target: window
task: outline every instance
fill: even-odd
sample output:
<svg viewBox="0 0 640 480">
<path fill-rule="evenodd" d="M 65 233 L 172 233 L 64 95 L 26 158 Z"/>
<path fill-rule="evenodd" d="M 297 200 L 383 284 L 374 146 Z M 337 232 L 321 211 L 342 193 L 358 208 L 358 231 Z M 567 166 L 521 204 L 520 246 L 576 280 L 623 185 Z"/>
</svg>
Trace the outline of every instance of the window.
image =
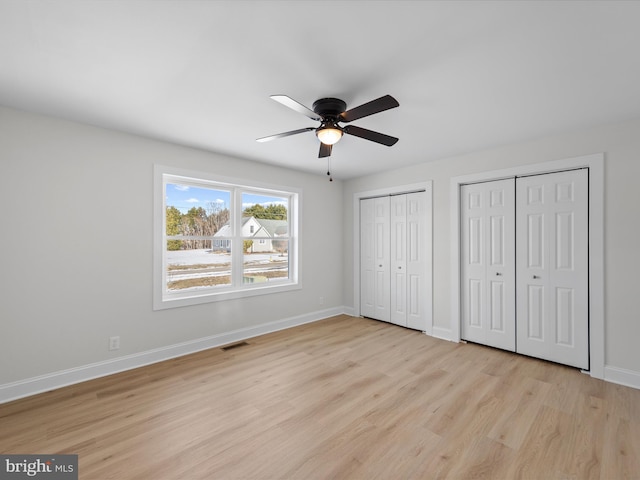
<svg viewBox="0 0 640 480">
<path fill-rule="evenodd" d="M 297 221 L 300 192 L 296 189 L 275 187 L 156 166 L 155 183 L 154 310 L 283 291 L 299 288 L 297 265 Z"/>
</svg>

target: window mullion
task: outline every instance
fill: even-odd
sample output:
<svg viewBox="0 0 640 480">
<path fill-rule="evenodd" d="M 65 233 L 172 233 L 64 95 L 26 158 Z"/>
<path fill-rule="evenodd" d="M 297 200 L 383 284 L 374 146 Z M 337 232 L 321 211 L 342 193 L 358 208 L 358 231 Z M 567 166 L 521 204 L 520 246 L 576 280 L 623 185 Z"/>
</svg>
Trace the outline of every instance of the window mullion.
<svg viewBox="0 0 640 480">
<path fill-rule="evenodd" d="M 242 225 L 242 191 L 238 188 L 233 189 L 233 198 L 231 208 L 231 215 L 233 224 L 232 259 L 232 283 L 235 289 L 243 286 L 243 248 Z"/>
</svg>

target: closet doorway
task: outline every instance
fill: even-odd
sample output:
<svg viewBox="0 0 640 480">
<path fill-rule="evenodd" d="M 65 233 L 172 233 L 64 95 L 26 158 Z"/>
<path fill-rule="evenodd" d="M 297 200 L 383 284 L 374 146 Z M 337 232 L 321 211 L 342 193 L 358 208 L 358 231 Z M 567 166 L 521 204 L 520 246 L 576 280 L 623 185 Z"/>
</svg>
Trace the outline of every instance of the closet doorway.
<svg viewBox="0 0 640 480">
<path fill-rule="evenodd" d="M 588 168 L 574 170 L 463 185 L 461 189 L 461 277 L 462 339 L 589 370 L 588 229 Z"/>
<path fill-rule="evenodd" d="M 523 354 L 547 358 L 542 353 L 528 351 L 524 345 L 530 343 L 544 344 L 539 338 L 541 328 L 549 330 L 544 318 L 546 308 L 550 306 L 548 294 L 546 299 L 538 295 L 546 289 L 554 291 L 557 298 L 551 304 L 555 310 L 554 315 L 566 318 L 579 316 L 578 305 L 586 306 L 588 322 L 586 330 L 571 322 L 556 322 L 554 336 L 558 344 L 574 342 L 586 344 L 575 335 L 586 335 L 587 365 L 560 358 L 552 358 L 556 361 L 589 370 L 590 375 L 596 378 L 604 378 L 604 240 L 604 154 L 585 156 L 455 177 L 451 179 L 450 215 L 451 221 L 451 308 L 452 318 L 450 338 L 454 342 L 464 339 L 463 330 L 464 317 L 462 233 L 462 188 L 467 184 L 536 176 L 542 179 L 544 175 L 573 170 L 587 169 L 587 196 L 586 216 L 588 227 L 586 242 L 587 270 L 575 274 L 586 282 L 586 303 L 577 297 L 582 293 L 553 283 L 558 274 L 553 274 L 547 278 L 532 278 L 541 276 L 515 264 L 516 289 L 524 289 L 527 302 L 520 299 L 522 292 L 516 294 L 516 308 L 527 306 L 528 312 L 515 312 L 525 319 L 523 325 L 516 321 L 517 339 L 521 344 Z M 552 213 L 555 226 L 566 239 L 568 233 L 575 234 L 575 216 L 571 221 L 560 212 Z M 571 192 L 564 186 L 559 186 L 554 193 L 559 198 L 576 195 L 577 191 Z M 566 269 L 567 251 L 565 247 L 558 258 L 546 260 L 552 261 Z M 533 266 L 536 261 L 534 244 L 531 240 L 527 261 Z M 523 217 L 535 224 L 536 218 L 541 221 L 539 214 L 530 211 L 531 215 Z M 516 225 L 516 231 L 535 233 L 535 225 L 523 230 Z M 525 188 L 534 201 L 536 188 Z M 582 248 L 576 244 L 574 254 L 579 255 Z M 525 240 L 521 238 L 516 244 L 526 245 Z M 537 282 L 551 282 L 549 286 Z M 520 339 L 521 334 L 529 338 Z M 550 227 L 544 227 L 548 234 Z"/>
<path fill-rule="evenodd" d="M 361 199 L 360 204 L 361 273 L 360 277 L 361 293 L 361 314 L 367 317 L 422 331 L 426 330 L 424 316 L 425 305 L 423 292 L 427 275 L 426 266 L 425 236 L 426 228 L 426 191 L 421 191 L 389 196 Z"/>
<path fill-rule="evenodd" d="M 432 182 L 421 183 L 354 194 L 354 300 L 357 315 L 392 323 L 431 334 L 432 328 Z"/>
</svg>

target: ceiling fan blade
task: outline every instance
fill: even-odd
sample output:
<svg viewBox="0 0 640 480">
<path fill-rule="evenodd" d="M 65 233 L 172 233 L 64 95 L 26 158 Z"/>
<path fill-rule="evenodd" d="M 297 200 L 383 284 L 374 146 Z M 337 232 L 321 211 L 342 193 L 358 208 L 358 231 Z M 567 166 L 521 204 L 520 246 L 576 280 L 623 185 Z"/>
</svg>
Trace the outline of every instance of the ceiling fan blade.
<svg viewBox="0 0 640 480">
<path fill-rule="evenodd" d="M 399 104 L 396 99 L 389 95 L 384 96 L 359 106 L 346 111 L 340 115 L 340 121 L 345 122 L 349 122 L 399 106 Z"/>
<path fill-rule="evenodd" d="M 375 142 L 381 144 L 388 146 L 393 146 L 399 139 L 395 137 L 390 136 L 377 132 L 352 125 L 343 127 L 344 134 L 345 133 L 352 135 Z"/>
<path fill-rule="evenodd" d="M 331 156 L 332 151 L 332 145 L 329 145 L 322 143 L 320 145 L 319 155 L 318 158 L 322 158 Z"/>
<path fill-rule="evenodd" d="M 286 132 L 256 139 L 256 141 L 261 142 L 271 141 L 272 140 L 302 133 L 313 130 L 315 130 L 315 127 L 309 127 L 301 129 Z"/>
<path fill-rule="evenodd" d="M 273 95 L 269 97 L 295 111 L 304 115 L 314 120 L 321 121 L 322 119 L 317 113 L 296 101 L 285 95 Z"/>
</svg>

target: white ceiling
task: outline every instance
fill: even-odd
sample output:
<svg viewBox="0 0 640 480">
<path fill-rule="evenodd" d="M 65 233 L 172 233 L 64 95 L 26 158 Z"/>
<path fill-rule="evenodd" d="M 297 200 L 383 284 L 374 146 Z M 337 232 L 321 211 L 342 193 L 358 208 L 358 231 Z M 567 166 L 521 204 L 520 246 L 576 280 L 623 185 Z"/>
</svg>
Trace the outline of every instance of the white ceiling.
<svg viewBox="0 0 640 480">
<path fill-rule="evenodd" d="M 327 161 L 317 158 L 319 143 L 312 132 L 259 144 L 255 138 L 318 124 L 268 98 L 273 94 L 286 94 L 310 108 L 315 99 L 329 96 L 342 98 L 351 108 L 386 94 L 394 95 L 401 107 L 353 122 L 357 125 L 401 138 L 390 148 L 348 135 L 332 149 L 333 177 L 344 179 L 571 130 L 640 117 L 640 2 L 588 1 L 549 2 L 323 1 L 139 1 L 0 0 L 0 104 L 324 175 Z"/>
</svg>

